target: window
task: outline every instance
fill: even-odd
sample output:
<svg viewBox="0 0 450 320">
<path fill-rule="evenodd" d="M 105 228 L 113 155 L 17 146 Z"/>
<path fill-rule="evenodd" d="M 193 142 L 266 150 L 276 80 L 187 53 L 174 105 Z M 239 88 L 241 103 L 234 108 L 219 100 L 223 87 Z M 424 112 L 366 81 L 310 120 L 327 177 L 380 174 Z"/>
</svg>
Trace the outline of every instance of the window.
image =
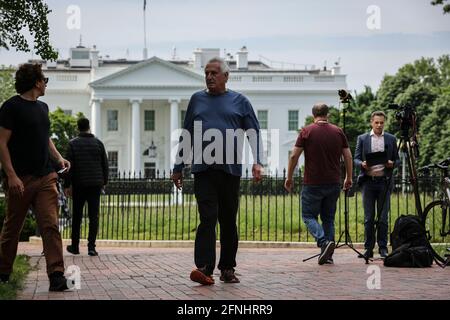
<svg viewBox="0 0 450 320">
<path fill-rule="evenodd" d="M 77 75 L 57 75 L 56 78 L 57 81 L 77 81 Z"/>
<path fill-rule="evenodd" d="M 291 131 L 296 131 L 299 129 L 298 120 L 298 111 L 296 110 L 289 110 L 288 113 L 288 130 Z"/>
<path fill-rule="evenodd" d="M 63 109 L 63 112 L 65 115 L 72 116 L 72 110 L 65 109 L 64 111 Z"/>
<path fill-rule="evenodd" d="M 253 76 L 252 78 L 253 82 L 272 82 L 272 76 Z"/>
<path fill-rule="evenodd" d="M 335 81 L 335 77 L 333 76 L 315 76 L 314 79 L 315 82 L 333 82 Z"/>
<path fill-rule="evenodd" d="M 180 128 L 183 128 L 184 122 L 184 121 L 186 114 L 187 111 L 185 110 L 181 110 L 180 123 Z"/>
<path fill-rule="evenodd" d="M 145 110 L 144 113 L 144 125 L 145 131 L 154 131 L 155 129 L 155 111 L 153 110 Z"/>
<path fill-rule="evenodd" d="M 144 165 L 144 170 L 145 178 L 155 178 L 156 174 L 156 163 L 152 162 L 145 162 Z"/>
<path fill-rule="evenodd" d="M 268 111 L 266 110 L 258 110 L 257 112 L 257 116 L 260 126 L 261 129 L 268 129 Z"/>
<path fill-rule="evenodd" d="M 107 155 L 108 157 L 109 173 L 110 177 L 117 177 L 118 175 L 118 151 L 108 151 Z"/>
<path fill-rule="evenodd" d="M 118 131 L 118 110 L 107 110 L 108 127 L 108 131 Z"/>
<path fill-rule="evenodd" d="M 72 51 L 72 59 L 89 59 L 89 51 Z"/>
<path fill-rule="evenodd" d="M 284 82 L 303 82 L 304 79 L 303 76 L 284 76 L 283 79 Z"/>
</svg>

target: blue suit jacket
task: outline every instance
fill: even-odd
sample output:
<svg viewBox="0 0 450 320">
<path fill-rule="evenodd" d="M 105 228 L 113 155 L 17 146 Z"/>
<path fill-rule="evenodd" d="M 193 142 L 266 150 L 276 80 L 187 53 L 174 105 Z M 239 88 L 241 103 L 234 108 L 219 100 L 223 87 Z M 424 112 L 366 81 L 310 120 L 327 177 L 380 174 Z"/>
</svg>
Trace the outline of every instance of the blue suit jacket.
<svg viewBox="0 0 450 320">
<path fill-rule="evenodd" d="M 361 163 L 366 160 L 366 154 L 371 152 L 371 140 L 370 133 L 366 133 L 358 136 L 354 159 L 354 163 L 356 167 L 360 168 L 360 173 L 358 178 L 358 182 L 366 176 L 366 170 L 361 167 Z M 384 132 L 384 136 L 385 150 L 387 153 L 388 160 L 394 161 L 394 168 L 400 164 L 400 160 L 398 154 L 397 144 L 397 140 L 395 136 L 389 133 Z M 388 175 L 387 168 L 385 169 L 385 174 Z"/>
</svg>

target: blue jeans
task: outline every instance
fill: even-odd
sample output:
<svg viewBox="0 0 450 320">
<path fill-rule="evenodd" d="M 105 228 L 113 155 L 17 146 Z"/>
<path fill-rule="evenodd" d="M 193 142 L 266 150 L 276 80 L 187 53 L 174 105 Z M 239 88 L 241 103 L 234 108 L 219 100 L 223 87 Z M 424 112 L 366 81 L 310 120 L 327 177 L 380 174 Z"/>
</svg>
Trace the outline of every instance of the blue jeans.
<svg viewBox="0 0 450 320">
<path fill-rule="evenodd" d="M 384 195 L 386 184 L 384 180 L 375 181 L 369 180 L 362 184 L 362 197 L 364 209 L 365 245 L 364 243 L 365 249 L 373 249 L 375 243 L 374 224 L 377 211 L 381 206 Z M 387 249 L 388 237 L 388 213 L 390 206 L 390 187 L 389 187 L 379 221 L 377 236 L 378 247 Z M 375 209 L 375 205 L 377 205 L 377 210 Z"/>
<path fill-rule="evenodd" d="M 313 235 L 319 247 L 326 241 L 334 241 L 335 232 L 334 223 L 336 208 L 336 203 L 340 193 L 340 184 L 327 184 L 325 185 L 304 185 L 302 191 L 302 218 L 307 227 L 308 231 Z M 319 224 L 318 219 L 319 213 L 323 225 Z"/>
</svg>

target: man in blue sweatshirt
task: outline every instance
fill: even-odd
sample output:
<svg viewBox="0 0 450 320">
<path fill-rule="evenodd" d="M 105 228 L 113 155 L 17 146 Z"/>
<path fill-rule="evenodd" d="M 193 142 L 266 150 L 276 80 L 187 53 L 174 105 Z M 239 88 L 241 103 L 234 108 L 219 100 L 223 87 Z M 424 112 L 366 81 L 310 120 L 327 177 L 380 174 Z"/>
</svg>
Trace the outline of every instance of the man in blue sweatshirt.
<svg viewBox="0 0 450 320">
<path fill-rule="evenodd" d="M 191 280 L 206 285 L 215 284 L 212 275 L 215 268 L 216 254 L 215 250 L 216 238 L 215 228 L 218 219 L 220 226 L 220 238 L 221 248 L 218 268 L 221 272 L 220 280 L 226 283 L 238 283 L 239 279 L 235 276 L 236 258 L 238 246 L 238 237 L 236 219 L 239 201 L 240 178 L 242 174 L 242 144 L 234 143 L 238 139 L 234 136 L 230 147 L 229 131 L 234 132 L 246 132 L 253 152 L 254 163 L 252 169 L 253 178 L 257 182 L 261 181 L 263 171 L 261 160 L 262 149 L 259 131 L 259 124 L 249 100 L 240 93 L 226 89 L 229 72 L 229 67 L 222 58 L 212 58 L 205 67 L 205 77 L 207 89 L 194 93 L 190 100 L 184 121 L 183 130 L 190 135 L 193 148 L 193 159 L 192 172 L 194 176 L 194 191 L 197 201 L 200 218 L 200 223 L 197 229 L 195 244 L 195 262 L 197 269 L 193 270 L 190 276 Z M 198 145 L 195 135 L 200 134 L 206 137 L 209 131 L 221 135 L 220 139 L 216 137 L 211 144 L 215 144 L 221 141 L 226 143 L 227 147 L 219 146 L 207 156 L 211 148 L 203 139 Z M 182 172 L 184 161 L 177 161 L 173 170 L 172 180 L 177 188 L 181 189 L 183 181 Z M 250 131 L 255 139 L 250 139 Z M 184 155 L 183 159 L 189 158 Z"/>
</svg>

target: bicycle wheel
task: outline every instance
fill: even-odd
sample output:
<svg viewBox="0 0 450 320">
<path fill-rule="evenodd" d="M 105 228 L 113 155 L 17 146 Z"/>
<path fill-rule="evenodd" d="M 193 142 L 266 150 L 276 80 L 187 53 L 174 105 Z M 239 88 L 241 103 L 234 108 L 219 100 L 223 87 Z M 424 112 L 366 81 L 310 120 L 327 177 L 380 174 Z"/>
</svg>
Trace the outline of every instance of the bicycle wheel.
<svg viewBox="0 0 450 320">
<path fill-rule="evenodd" d="M 432 243 L 450 243 L 450 235 L 442 236 L 442 233 L 448 232 L 449 228 L 448 224 L 449 216 L 448 217 L 449 211 L 448 204 L 441 200 L 437 200 L 428 204 L 423 211 L 423 215 L 422 220 L 424 224 L 426 230 L 429 234 L 431 238 L 430 241 Z M 445 220 L 446 225 L 442 226 Z"/>
</svg>

